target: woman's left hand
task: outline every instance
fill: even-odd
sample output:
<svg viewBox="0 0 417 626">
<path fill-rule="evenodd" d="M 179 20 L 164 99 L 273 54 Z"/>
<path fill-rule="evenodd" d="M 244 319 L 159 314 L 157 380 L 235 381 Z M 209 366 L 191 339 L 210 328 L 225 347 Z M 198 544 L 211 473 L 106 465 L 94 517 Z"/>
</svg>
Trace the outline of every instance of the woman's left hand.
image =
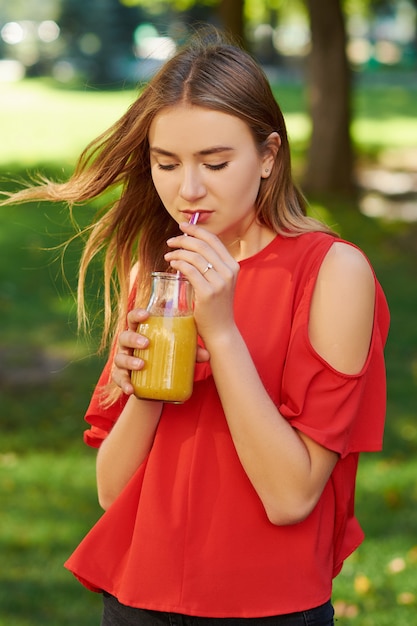
<svg viewBox="0 0 417 626">
<path fill-rule="evenodd" d="M 217 236 L 199 226 L 185 223 L 179 225 L 184 234 L 168 240 L 167 245 L 173 249 L 164 256 L 174 270 L 181 272 L 191 284 L 194 290 L 194 316 L 200 336 L 207 342 L 212 333 L 226 332 L 234 326 L 233 300 L 236 281 L 240 267 Z"/>
</svg>

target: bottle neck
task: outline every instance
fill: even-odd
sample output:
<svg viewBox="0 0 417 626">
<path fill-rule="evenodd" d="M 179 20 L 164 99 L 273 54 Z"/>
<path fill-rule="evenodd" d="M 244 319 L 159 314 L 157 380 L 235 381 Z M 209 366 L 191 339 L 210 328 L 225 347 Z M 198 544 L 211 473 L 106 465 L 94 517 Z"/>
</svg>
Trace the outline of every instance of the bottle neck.
<svg viewBox="0 0 417 626">
<path fill-rule="evenodd" d="M 150 300 L 147 309 L 151 314 L 169 316 L 192 314 L 192 288 L 189 282 L 184 278 L 175 274 L 156 272 L 152 273 L 152 290 Z"/>
</svg>

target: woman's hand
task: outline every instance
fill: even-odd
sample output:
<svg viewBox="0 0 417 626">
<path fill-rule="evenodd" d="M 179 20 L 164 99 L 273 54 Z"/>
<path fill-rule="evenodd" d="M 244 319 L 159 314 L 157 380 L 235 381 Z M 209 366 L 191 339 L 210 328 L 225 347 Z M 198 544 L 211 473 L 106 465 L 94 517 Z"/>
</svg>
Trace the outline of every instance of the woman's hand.
<svg viewBox="0 0 417 626">
<path fill-rule="evenodd" d="M 133 395 L 134 389 L 131 380 L 131 371 L 143 369 L 144 364 L 143 359 L 134 356 L 133 351 L 136 349 L 143 349 L 147 347 L 149 343 L 147 337 L 138 333 L 137 330 L 138 325 L 147 319 L 149 315 L 148 311 L 139 308 L 135 308 L 129 312 L 127 317 L 128 325 L 128 329 L 120 333 L 118 340 L 118 348 L 114 357 L 112 373 L 112 379 L 122 390 L 127 395 Z M 199 346 L 197 350 L 196 360 L 199 362 L 209 361 L 209 355 L 208 351 Z"/>
<path fill-rule="evenodd" d="M 233 307 L 234 294 L 236 281 L 239 270 L 239 265 L 231 255 L 217 236 L 198 226 L 185 223 L 179 225 L 184 234 L 168 240 L 167 245 L 173 249 L 165 255 L 165 259 L 169 262 L 172 268 L 182 273 L 192 285 L 194 290 L 194 316 L 200 336 L 206 341 L 214 334 L 225 332 L 235 327 Z"/>
<path fill-rule="evenodd" d="M 143 360 L 133 355 L 134 349 L 143 349 L 147 347 L 149 343 L 148 339 L 144 336 L 136 332 L 139 324 L 147 319 L 149 314 L 145 309 L 135 308 L 127 314 L 128 329 L 120 333 L 118 340 L 118 348 L 114 358 L 112 374 L 112 379 L 122 390 L 126 395 L 132 395 L 134 391 L 130 378 L 131 370 L 139 370 L 143 368 L 144 364 Z"/>
</svg>

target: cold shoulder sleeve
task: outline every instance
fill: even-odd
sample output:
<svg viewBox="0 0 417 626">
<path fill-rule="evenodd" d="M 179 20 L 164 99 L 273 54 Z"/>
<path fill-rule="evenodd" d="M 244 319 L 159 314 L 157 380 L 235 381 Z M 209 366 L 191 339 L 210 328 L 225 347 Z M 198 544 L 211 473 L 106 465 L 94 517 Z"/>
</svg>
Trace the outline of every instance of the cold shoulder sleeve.
<svg viewBox="0 0 417 626">
<path fill-rule="evenodd" d="M 350 375 L 337 371 L 314 350 L 308 335 L 308 323 L 311 300 L 318 271 L 318 267 L 308 282 L 295 314 L 283 376 L 280 411 L 294 427 L 325 447 L 336 452 L 343 458 L 352 452 L 377 451 L 381 449 L 383 436 L 386 406 L 386 380 L 384 356 L 383 352 L 388 332 L 389 322 L 389 314 L 387 304 L 381 287 L 375 277 L 376 290 L 373 331 L 369 352 L 365 365 L 358 374 Z"/>
</svg>

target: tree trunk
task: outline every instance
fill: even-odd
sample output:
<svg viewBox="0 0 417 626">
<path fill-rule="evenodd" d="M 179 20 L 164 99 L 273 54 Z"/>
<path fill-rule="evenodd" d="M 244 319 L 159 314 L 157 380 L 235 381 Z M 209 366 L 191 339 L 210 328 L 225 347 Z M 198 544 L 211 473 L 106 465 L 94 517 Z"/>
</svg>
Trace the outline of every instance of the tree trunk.
<svg viewBox="0 0 417 626">
<path fill-rule="evenodd" d="M 353 151 L 350 133 L 351 111 L 350 103 L 351 87 L 351 75 L 346 53 L 346 35 L 341 0 L 307 0 L 310 19 L 312 46 L 309 61 L 309 76 L 308 80 L 309 104 L 312 121 L 312 133 L 303 185 L 307 192 L 324 193 L 329 192 L 350 193 L 354 190 L 353 173 Z"/>
<path fill-rule="evenodd" d="M 246 47 L 246 40 L 244 26 L 244 17 L 243 13 L 244 9 L 244 0 L 221 0 L 219 4 L 218 11 L 219 17 L 221 21 L 223 30 L 234 38 L 237 42 Z"/>
</svg>

